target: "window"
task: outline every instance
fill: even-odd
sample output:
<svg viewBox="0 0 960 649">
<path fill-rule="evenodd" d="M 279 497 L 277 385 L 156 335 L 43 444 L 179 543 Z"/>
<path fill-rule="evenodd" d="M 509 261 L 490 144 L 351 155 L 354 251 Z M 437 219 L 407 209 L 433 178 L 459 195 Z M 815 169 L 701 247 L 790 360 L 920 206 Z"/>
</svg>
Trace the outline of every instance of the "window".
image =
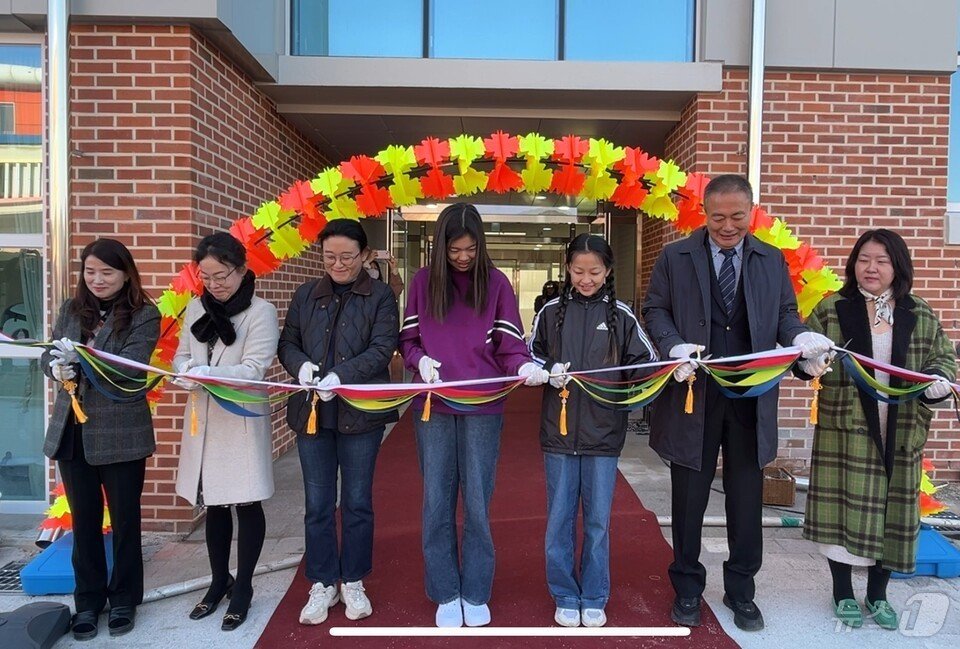
<svg viewBox="0 0 960 649">
<path fill-rule="evenodd" d="M 294 0 L 292 7 L 292 53 L 296 55 L 335 56 L 408 57 L 527 60 L 660 61 L 693 61 L 695 0 L 395 0 L 388 2 L 373 0 Z"/>
<path fill-rule="evenodd" d="M 951 244 L 960 244 L 960 51 L 958 51 L 958 71 L 951 76 L 948 148 L 948 167 L 946 243 Z"/>
<path fill-rule="evenodd" d="M 0 106 L 0 134 L 6 134 L 15 133 L 15 106 L 11 103 L 2 103 Z"/>
<path fill-rule="evenodd" d="M 46 338 L 44 318 L 44 238 L 42 218 L 42 78 L 40 45 L 35 43 L 0 43 L 0 331 L 13 338 Z M 47 498 L 47 462 L 42 452 L 46 420 L 46 382 L 39 366 L 40 349 L 0 346 L 0 512 L 42 512 Z"/>
<path fill-rule="evenodd" d="M 694 11 L 695 0 L 566 0 L 564 26 L 564 60 L 621 61 L 693 61 Z"/>
<path fill-rule="evenodd" d="M 293 53 L 299 55 L 389 57 L 421 57 L 423 50 L 423 0 L 394 0 L 387 2 L 376 0 L 295 0 L 293 10 Z"/>
<path fill-rule="evenodd" d="M 487 0 L 483 2 L 465 2 L 461 0 L 432 0 L 430 12 L 430 45 L 429 56 L 433 58 L 510 59 L 519 60 L 556 60 L 558 56 L 558 0 Z"/>
</svg>

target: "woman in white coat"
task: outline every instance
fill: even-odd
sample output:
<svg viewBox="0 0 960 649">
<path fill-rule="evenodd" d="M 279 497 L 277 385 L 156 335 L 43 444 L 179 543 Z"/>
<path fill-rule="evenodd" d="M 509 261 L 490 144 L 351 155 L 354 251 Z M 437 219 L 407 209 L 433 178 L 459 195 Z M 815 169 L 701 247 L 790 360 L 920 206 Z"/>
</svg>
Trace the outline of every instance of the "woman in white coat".
<svg viewBox="0 0 960 649">
<path fill-rule="evenodd" d="M 192 392 L 186 408 L 176 487 L 178 496 L 207 509 L 206 540 L 212 575 L 211 587 L 190 614 L 190 619 L 201 619 L 213 613 L 224 596 L 232 596 L 221 627 L 225 631 L 233 630 L 244 621 L 253 595 L 252 578 L 264 541 L 265 521 L 261 502 L 274 494 L 271 425 L 268 404 L 242 406 L 263 416 L 249 417 L 233 414 L 224 409 L 193 381 L 177 378 L 176 383 Z M 245 267 L 246 256 L 244 247 L 228 233 L 216 233 L 201 240 L 194 255 L 204 287 L 202 296 L 189 302 L 174 366 L 179 373 L 195 376 L 262 380 L 274 360 L 279 334 L 276 308 L 256 295 L 254 274 Z M 238 522 L 237 572 L 234 580 L 228 569 L 233 531 L 232 507 L 236 510 Z"/>
</svg>

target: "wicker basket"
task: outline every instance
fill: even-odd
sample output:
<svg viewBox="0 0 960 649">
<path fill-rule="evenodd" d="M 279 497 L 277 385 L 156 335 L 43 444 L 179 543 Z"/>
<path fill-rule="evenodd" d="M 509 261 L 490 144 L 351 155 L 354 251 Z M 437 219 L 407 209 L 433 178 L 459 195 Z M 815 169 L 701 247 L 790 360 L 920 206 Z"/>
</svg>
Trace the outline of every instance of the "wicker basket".
<svg viewBox="0 0 960 649">
<path fill-rule="evenodd" d="M 796 481 L 794 476 L 787 470 L 781 467 L 764 467 L 763 474 L 762 503 L 766 505 L 793 506 L 795 502 L 796 488 Z"/>
</svg>

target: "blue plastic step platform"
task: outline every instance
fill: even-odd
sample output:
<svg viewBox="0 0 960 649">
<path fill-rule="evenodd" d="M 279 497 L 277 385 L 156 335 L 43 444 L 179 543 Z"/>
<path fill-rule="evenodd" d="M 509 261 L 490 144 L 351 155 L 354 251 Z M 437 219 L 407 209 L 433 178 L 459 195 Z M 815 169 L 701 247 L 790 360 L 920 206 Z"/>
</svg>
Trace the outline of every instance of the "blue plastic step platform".
<svg viewBox="0 0 960 649">
<path fill-rule="evenodd" d="M 71 558 L 73 547 L 73 533 L 67 533 L 46 548 L 21 570 L 20 577 L 24 593 L 31 595 L 73 594 L 75 588 L 75 578 Z M 109 581 L 113 566 L 112 532 L 103 536 Z"/>
<path fill-rule="evenodd" d="M 951 578 L 960 576 L 960 551 L 950 541 L 937 531 L 926 525 L 922 525 L 919 534 L 916 567 L 916 571 L 910 574 L 894 572 L 890 575 L 894 578 L 908 578 L 916 576 L 933 576 L 941 578 Z"/>
</svg>

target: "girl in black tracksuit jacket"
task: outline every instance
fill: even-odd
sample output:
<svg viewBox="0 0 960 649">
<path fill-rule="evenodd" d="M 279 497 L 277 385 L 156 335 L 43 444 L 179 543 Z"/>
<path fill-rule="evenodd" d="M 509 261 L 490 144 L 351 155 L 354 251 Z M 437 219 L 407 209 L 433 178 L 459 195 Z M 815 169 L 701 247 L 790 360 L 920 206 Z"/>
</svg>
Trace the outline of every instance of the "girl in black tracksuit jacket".
<svg viewBox="0 0 960 649">
<path fill-rule="evenodd" d="M 555 621 L 562 626 L 602 626 L 606 621 L 604 609 L 610 593 L 608 526 L 617 471 L 617 460 L 625 441 L 627 412 L 613 409 L 590 398 L 574 383 L 565 384 L 570 393 L 566 403 L 567 435 L 560 434 L 561 388 L 568 379 L 563 372 L 647 363 L 658 359 L 655 350 L 629 307 L 615 299 L 612 249 L 601 236 L 583 234 L 569 242 L 566 257 L 566 277 L 559 297 L 548 302 L 536 316 L 530 347 L 533 358 L 551 372 L 551 386 L 544 389 L 540 431 L 540 440 L 545 462 L 548 515 L 546 541 L 547 582 L 556 604 Z M 595 373 L 589 377 L 620 382 L 638 380 L 651 373 L 652 369 Z M 584 510 L 583 549 L 579 576 L 574 567 L 576 519 L 581 502 Z"/>
</svg>

